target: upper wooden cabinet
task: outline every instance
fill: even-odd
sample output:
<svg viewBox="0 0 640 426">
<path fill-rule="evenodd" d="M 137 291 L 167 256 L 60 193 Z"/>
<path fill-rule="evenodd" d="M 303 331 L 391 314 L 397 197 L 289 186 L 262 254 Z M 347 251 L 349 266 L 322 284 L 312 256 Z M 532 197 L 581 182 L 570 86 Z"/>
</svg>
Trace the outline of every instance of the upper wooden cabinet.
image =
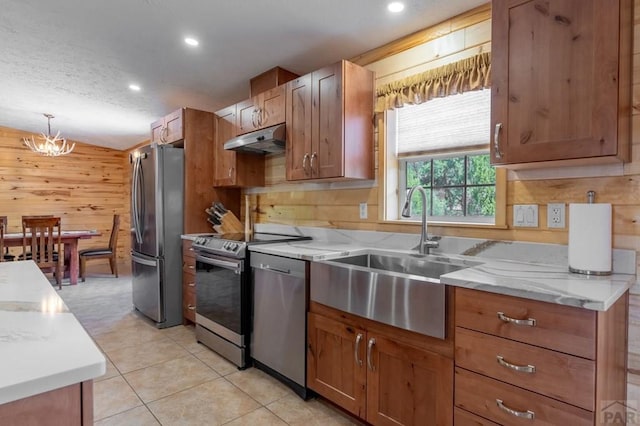
<svg viewBox="0 0 640 426">
<path fill-rule="evenodd" d="M 341 179 L 348 178 L 373 179 L 373 72 L 347 61 L 342 61 L 288 82 L 286 86 L 286 121 L 287 125 L 286 172 L 287 180 L 328 179 Z"/>
<path fill-rule="evenodd" d="M 184 139 L 184 128 L 183 119 L 184 115 L 182 107 L 181 108 L 157 120 L 151 124 L 151 143 L 155 143 L 162 144 L 175 142 Z"/>
<path fill-rule="evenodd" d="M 236 126 L 236 111 L 239 104 L 236 104 L 223 109 L 215 113 L 215 132 L 213 164 L 214 173 L 213 185 L 217 187 L 233 187 L 264 186 L 265 173 L 264 172 L 264 157 L 256 155 L 239 153 L 224 149 L 224 143 L 237 135 Z"/>
<path fill-rule="evenodd" d="M 555 164 L 578 164 L 629 161 L 631 44 L 631 0 L 551 0 L 493 0 L 492 5 L 492 82 L 491 157 L 493 164 L 514 167 L 528 163 L 527 167 Z M 573 160 L 568 163 L 557 163 L 558 160 Z"/>
<path fill-rule="evenodd" d="M 261 93 L 245 101 L 236 104 L 236 122 L 237 134 L 240 135 L 257 130 L 285 122 L 285 86 L 282 85 Z"/>
</svg>

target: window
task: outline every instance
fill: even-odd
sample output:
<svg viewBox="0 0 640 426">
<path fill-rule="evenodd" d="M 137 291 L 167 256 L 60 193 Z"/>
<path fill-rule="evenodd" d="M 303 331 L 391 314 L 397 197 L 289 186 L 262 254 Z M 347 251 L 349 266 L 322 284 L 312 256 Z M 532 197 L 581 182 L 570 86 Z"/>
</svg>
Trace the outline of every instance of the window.
<svg viewBox="0 0 640 426">
<path fill-rule="evenodd" d="M 490 164 L 488 144 L 490 124 L 490 90 L 484 89 L 434 99 L 417 105 L 409 105 L 387 112 L 386 130 L 387 134 L 387 189 L 395 187 L 398 191 L 387 191 L 387 219 L 399 219 L 409 188 L 420 184 L 427 192 L 427 213 L 432 220 L 459 222 L 493 223 L 496 212 L 496 171 Z M 416 220 L 422 213 L 421 196 L 414 194 L 411 203 L 412 220 Z"/>
</svg>

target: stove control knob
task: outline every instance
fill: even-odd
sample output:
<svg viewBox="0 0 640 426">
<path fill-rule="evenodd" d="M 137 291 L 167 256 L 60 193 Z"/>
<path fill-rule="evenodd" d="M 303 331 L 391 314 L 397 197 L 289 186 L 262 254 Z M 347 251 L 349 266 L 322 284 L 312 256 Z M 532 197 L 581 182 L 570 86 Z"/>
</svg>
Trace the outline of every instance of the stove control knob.
<svg viewBox="0 0 640 426">
<path fill-rule="evenodd" d="M 236 251 L 238 247 L 238 244 L 236 243 L 232 243 L 231 245 L 231 249 L 234 251 Z"/>
</svg>

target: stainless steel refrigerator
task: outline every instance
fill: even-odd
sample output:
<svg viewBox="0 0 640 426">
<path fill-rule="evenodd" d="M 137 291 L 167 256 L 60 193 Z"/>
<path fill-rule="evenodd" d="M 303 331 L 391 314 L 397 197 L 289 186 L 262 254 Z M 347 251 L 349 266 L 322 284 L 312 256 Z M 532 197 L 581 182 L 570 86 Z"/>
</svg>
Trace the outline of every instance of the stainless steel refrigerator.
<svg viewBox="0 0 640 426">
<path fill-rule="evenodd" d="M 132 171 L 131 204 L 132 266 L 132 282 L 133 303 L 136 309 L 154 321 L 159 328 L 174 326 L 182 323 L 182 267 L 181 236 L 183 228 L 184 150 L 168 145 L 153 144 L 134 151 L 130 156 Z"/>
</svg>

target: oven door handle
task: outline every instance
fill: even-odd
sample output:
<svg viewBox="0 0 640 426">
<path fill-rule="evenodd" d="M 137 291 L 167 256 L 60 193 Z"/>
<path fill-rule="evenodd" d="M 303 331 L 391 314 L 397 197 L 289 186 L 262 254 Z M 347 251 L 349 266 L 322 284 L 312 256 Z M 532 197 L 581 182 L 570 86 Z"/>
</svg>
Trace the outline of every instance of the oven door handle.
<svg viewBox="0 0 640 426">
<path fill-rule="evenodd" d="M 241 264 L 238 262 L 225 261 L 211 258 L 200 255 L 196 255 L 196 260 L 201 262 L 226 269 L 232 270 L 237 273 L 241 273 Z"/>
</svg>

